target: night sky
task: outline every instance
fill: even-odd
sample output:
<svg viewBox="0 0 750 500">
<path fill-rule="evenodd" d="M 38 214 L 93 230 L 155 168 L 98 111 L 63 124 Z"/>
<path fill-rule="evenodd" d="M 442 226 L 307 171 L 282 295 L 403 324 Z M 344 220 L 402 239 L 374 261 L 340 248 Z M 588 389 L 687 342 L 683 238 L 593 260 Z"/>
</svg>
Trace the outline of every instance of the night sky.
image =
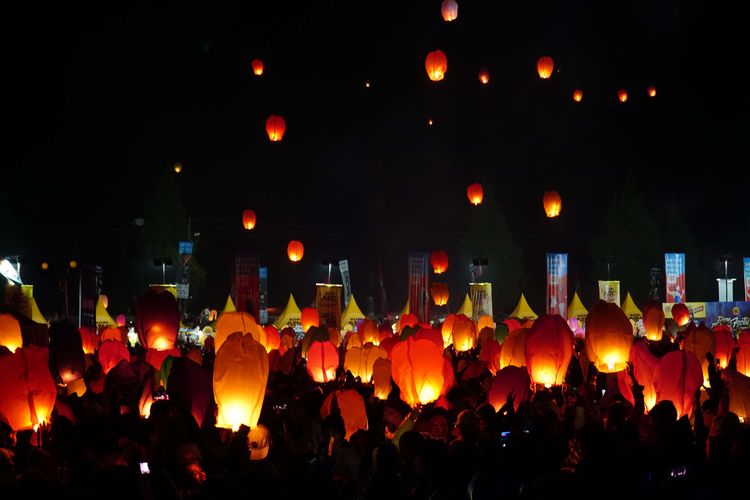
<svg viewBox="0 0 750 500">
<path fill-rule="evenodd" d="M 456 245 L 471 214 L 465 187 L 474 181 L 492 187 L 526 265 L 524 290 L 538 313 L 543 311 L 545 251 L 570 251 L 570 287 L 590 291 L 595 279 L 588 264 L 591 239 L 601 231 L 605 212 L 629 171 L 635 176 L 657 221 L 673 201 L 681 208 L 709 275 L 718 254 L 750 255 L 750 225 L 747 215 L 748 164 L 747 9 L 708 1 L 548 2 L 459 1 L 459 20 L 446 24 L 440 14 L 440 0 L 405 2 L 214 2 L 84 2 L 4 7 L 4 119 L 6 123 L 2 186 L 23 245 L 24 279 L 33 284 L 43 313 L 61 309 L 57 280 L 68 257 L 104 265 L 104 292 L 115 298 L 113 312 L 129 309 L 133 290 L 124 290 L 121 281 L 138 228 L 131 221 L 142 216 L 159 180 L 179 160 L 185 168 L 177 179 L 182 202 L 198 237 L 197 257 L 209 279 L 192 307 L 221 307 L 229 289 L 231 258 L 235 250 L 257 250 L 269 269 L 271 306 L 281 306 L 291 290 L 302 307 L 313 299 L 314 282 L 326 278 L 322 259 L 350 259 L 354 294 L 364 309 L 367 296 L 378 297 L 377 262 L 383 261 L 390 310 L 401 309 L 407 293 L 407 252 L 445 248 L 450 257 L 451 309 L 458 307 L 469 279 L 466 262 L 457 262 Z M 448 72 L 442 82 L 430 82 L 423 67 L 426 54 L 439 48 L 448 55 Z M 563 197 L 563 215 L 553 222 L 545 218 L 540 198 L 552 188 Z M 264 122 L 271 113 L 284 115 L 288 129 L 281 143 L 269 143 Z M 303 262 L 294 266 L 285 258 L 288 239 L 301 239 L 307 248 Z M 537 77 L 536 61 L 543 54 L 555 58 L 555 74 L 546 82 Z M 242 209 L 255 209 L 259 224 L 252 233 L 241 230 Z M 255 57 L 264 61 L 265 74 L 254 78 L 249 64 Z M 490 85 L 481 86 L 476 74 L 482 66 L 490 72 Z M 626 105 L 616 101 L 618 87 L 630 92 Z M 573 103 L 572 89 L 583 88 L 584 102 Z M 49 260 L 51 272 L 42 276 L 37 264 Z M 649 84 L 658 88 L 655 100 L 646 95 Z"/>
</svg>

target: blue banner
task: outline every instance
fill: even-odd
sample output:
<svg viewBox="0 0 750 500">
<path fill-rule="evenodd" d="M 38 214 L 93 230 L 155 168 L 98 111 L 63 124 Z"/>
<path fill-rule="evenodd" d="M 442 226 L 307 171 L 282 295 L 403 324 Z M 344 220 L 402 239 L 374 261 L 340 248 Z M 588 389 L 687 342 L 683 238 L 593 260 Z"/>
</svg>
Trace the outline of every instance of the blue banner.
<svg viewBox="0 0 750 500">
<path fill-rule="evenodd" d="M 750 302 L 706 302 L 706 318 L 705 325 L 710 328 L 723 324 L 730 325 L 736 338 L 742 329 L 750 328 Z"/>
<path fill-rule="evenodd" d="M 682 303 L 686 301 L 685 284 L 685 253 L 665 253 L 665 271 L 666 303 Z"/>
<path fill-rule="evenodd" d="M 745 297 L 745 301 L 750 301 L 750 258 L 746 257 L 743 259 L 744 263 L 744 283 Z"/>
</svg>

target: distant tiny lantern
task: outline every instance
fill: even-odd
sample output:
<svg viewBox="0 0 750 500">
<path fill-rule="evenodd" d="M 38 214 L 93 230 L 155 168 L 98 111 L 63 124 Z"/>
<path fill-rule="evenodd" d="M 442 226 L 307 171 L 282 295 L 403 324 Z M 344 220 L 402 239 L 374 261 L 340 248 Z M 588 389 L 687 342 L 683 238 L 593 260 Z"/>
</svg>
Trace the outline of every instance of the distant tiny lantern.
<svg viewBox="0 0 750 500">
<path fill-rule="evenodd" d="M 573 100 L 576 102 L 581 102 L 583 97 L 583 91 L 579 89 L 575 89 L 573 93 Z"/>
<path fill-rule="evenodd" d="M 288 243 L 287 250 L 289 260 L 293 262 L 298 262 L 302 259 L 304 252 L 304 247 L 301 241 L 293 240 Z"/>
<path fill-rule="evenodd" d="M 258 59 L 254 59 L 251 63 L 254 75 L 258 76 L 262 75 L 264 70 L 264 66 L 262 61 Z"/>
<path fill-rule="evenodd" d="M 483 200 L 483 194 L 484 196 L 482 185 L 478 183 L 475 183 L 468 186 L 467 191 L 467 195 L 469 200 L 471 204 L 476 205 L 480 205 Z"/>
<path fill-rule="evenodd" d="M 458 6 L 456 0 L 443 0 L 441 7 L 441 13 L 443 18 L 446 22 L 450 22 L 456 20 L 458 15 Z"/>
<path fill-rule="evenodd" d="M 285 133 L 286 127 L 284 117 L 276 115 L 270 115 L 266 122 L 266 130 L 268 135 L 271 142 L 277 142 L 281 141 Z"/>
<path fill-rule="evenodd" d="M 442 274 L 447 270 L 449 261 L 447 254 L 444 250 L 437 250 L 432 252 L 430 256 L 430 263 L 432 266 L 435 274 Z"/>
<path fill-rule="evenodd" d="M 628 97 L 627 91 L 624 89 L 620 89 L 617 91 L 618 99 L 621 103 L 625 103 L 627 101 Z"/>
<path fill-rule="evenodd" d="M 546 191 L 543 198 L 543 203 L 546 214 L 548 218 L 553 218 L 559 216 L 561 209 L 562 204 L 560 195 L 555 191 Z"/>
<path fill-rule="evenodd" d="M 677 325 L 681 327 L 687 325 L 690 320 L 690 312 L 687 306 L 683 303 L 677 303 L 672 306 L 671 313 L 673 318 Z"/>
<path fill-rule="evenodd" d="M 648 96 L 651 97 L 655 97 L 656 95 L 656 90 L 655 86 L 652 86 L 648 87 Z"/>
<path fill-rule="evenodd" d="M 182 170 L 183 168 L 182 163 L 178 162 L 174 164 L 173 168 L 174 172 L 179 174 Z"/>
<path fill-rule="evenodd" d="M 255 229 L 256 221 L 256 216 L 255 212 L 251 209 L 247 209 L 243 211 L 242 221 L 244 229 L 249 230 Z"/>
<path fill-rule="evenodd" d="M 537 68 L 540 79 L 548 79 L 551 77 L 554 67 L 554 62 L 552 57 L 544 56 L 539 58 L 537 62 Z"/>
<path fill-rule="evenodd" d="M 433 125 L 433 121 L 430 117 L 430 119 L 428 119 L 428 126 L 432 126 Z"/>
<path fill-rule="evenodd" d="M 41 269 L 43 270 L 47 270 L 49 269 L 49 265 L 47 261 L 41 263 Z"/>
<path fill-rule="evenodd" d="M 72 260 L 68 262 L 70 263 L 68 264 L 71 269 L 76 269 L 78 265 L 77 261 L 76 260 Z"/>
<path fill-rule="evenodd" d="M 479 77 L 479 81 L 484 85 L 488 84 L 490 80 L 489 72 L 485 69 L 480 69 L 478 77 Z"/>
<path fill-rule="evenodd" d="M 369 81 L 366 81 L 365 83 L 365 87 L 368 88 L 370 88 L 371 84 Z"/>
<path fill-rule="evenodd" d="M 428 53 L 425 60 L 425 68 L 431 81 L 439 81 L 443 79 L 446 72 L 447 72 L 448 66 L 447 58 L 444 52 L 439 50 Z"/>
</svg>

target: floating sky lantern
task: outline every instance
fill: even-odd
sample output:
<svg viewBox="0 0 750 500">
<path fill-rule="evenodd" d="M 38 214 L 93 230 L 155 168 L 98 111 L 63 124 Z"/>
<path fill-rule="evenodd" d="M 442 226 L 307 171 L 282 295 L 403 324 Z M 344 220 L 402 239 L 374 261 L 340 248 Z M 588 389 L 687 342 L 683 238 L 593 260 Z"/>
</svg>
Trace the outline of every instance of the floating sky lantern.
<svg viewBox="0 0 750 500">
<path fill-rule="evenodd" d="M 264 65 L 262 61 L 258 59 L 254 59 L 251 63 L 252 68 L 254 76 L 260 76 L 263 74 L 264 70 Z"/>
<path fill-rule="evenodd" d="M 548 218 L 553 218 L 559 216 L 561 210 L 562 204 L 560 195 L 555 191 L 545 191 L 543 199 L 543 203 L 544 209 Z"/>
<path fill-rule="evenodd" d="M 481 204 L 483 200 L 484 195 L 482 185 L 479 183 L 473 183 L 467 187 L 467 196 L 471 204 L 476 206 Z"/>
<path fill-rule="evenodd" d="M 687 306 L 683 303 L 677 303 L 672 306 L 671 310 L 671 314 L 673 318 L 677 325 L 681 327 L 687 325 L 690 321 L 690 312 Z"/>
<path fill-rule="evenodd" d="M 441 12 L 443 19 L 447 22 L 451 22 L 457 19 L 458 13 L 458 3 L 454 0 L 443 0 L 441 7 Z"/>
<path fill-rule="evenodd" d="M 655 97 L 656 95 L 656 90 L 655 86 L 649 86 L 647 91 L 649 97 Z"/>
<path fill-rule="evenodd" d="M 526 335 L 525 344 L 525 356 L 527 369 L 532 382 L 549 387 L 562 384 L 573 353 L 573 335 L 564 319 L 558 315 L 541 315 L 533 324 Z"/>
<path fill-rule="evenodd" d="M 287 250 L 288 257 L 291 262 L 298 262 L 302 260 L 304 253 L 304 246 L 301 242 L 296 240 L 293 240 L 288 243 Z"/>
<path fill-rule="evenodd" d="M 583 97 L 583 91 L 580 89 L 575 89 L 573 93 L 573 100 L 576 102 L 581 102 Z"/>
<path fill-rule="evenodd" d="M 245 209 L 242 214 L 243 228 L 247 230 L 253 230 L 256 224 L 256 216 L 255 212 L 251 209 Z"/>
<path fill-rule="evenodd" d="M 646 333 L 646 338 L 651 341 L 660 341 L 662 338 L 665 321 L 665 315 L 661 303 L 657 302 L 649 302 L 644 305 L 643 310 L 643 323 Z"/>
<path fill-rule="evenodd" d="M 488 84 L 490 80 L 490 76 L 488 71 L 485 69 L 481 69 L 478 74 L 478 77 L 481 84 L 486 85 Z"/>
<path fill-rule="evenodd" d="M 284 118 L 282 116 L 272 115 L 267 118 L 266 124 L 266 130 L 269 138 L 271 142 L 276 142 L 281 141 L 286 130 L 286 126 Z"/>
<path fill-rule="evenodd" d="M 617 94 L 619 102 L 624 103 L 627 101 L 628 97 L 627 91 L 624 89 L 618 89 Z"/>
<path fill-rule="evenodd" d="M 452 328 L 453 344 L 455 350 L 459 352 L 464 352 L 474 348 L 476 344 L 477 331 L 476 326 L 472 320 L 463 314 L 457 315 Z"/>
<path fill-rule="evenodd" d="M 537 68 L 540 79 L 548 79 L 551 77 L 554 67 L 554 61 L 552 57 L 547 56 L 543 56 L 538 59 L 537 64 Z"/>
<path fill-rule="evenodd" d="M 318 310 L 314 308 L 304 308 L 301 312 L 301 318 L 300 320 L 303 331 L 307 332 L 312 326 L 316 327 L 320 326 L 320 319 Z"/>
<path fill-rule="evenodd" d="M 447 58 L 444 52 L 440 50 L 436 50 L 428 53 L 425 60 L 425 68 L 429 78 L 433 81 L 439 81 L 443 79 L 446 72 L 447 72 L 448 66 Z"/>
<path fill-rule="evenodd" d="M 449 289 L 447 284 L 443 283 L 433 282 L 430 289 L 433 300 L 435 305 L 439 307 L 446 305 L 448 303 L 449 295 Z"/>
<path fill-rule="evenodd" d="M 436 250 L 431 253 L 430 258 L 430 263 L 433 268 L 434 274 L 441 274 L 445 272 L 448 268 L 449 260 L 447 254 L 444 250 Z"/>
</svg>

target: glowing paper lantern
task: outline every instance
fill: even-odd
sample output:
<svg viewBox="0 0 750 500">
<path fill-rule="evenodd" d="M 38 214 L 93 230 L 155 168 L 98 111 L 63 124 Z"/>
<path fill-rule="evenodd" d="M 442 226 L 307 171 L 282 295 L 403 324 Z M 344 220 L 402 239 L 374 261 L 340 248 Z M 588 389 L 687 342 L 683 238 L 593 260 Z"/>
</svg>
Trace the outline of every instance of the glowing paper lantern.
<svg viewBox="0 0 750 500">
<path fill-rule="evenodd" d="M 312 325 L 316 327 L 320 326 L 320 320 L 318 310 L 314 308 L 304 308 L 301 312 L 301 324 L 304 331 L 307 332 Z"/>
<path fill-rule="evenodd" d="M 541 315 L 534 323 L 526 336 L 525 349 L 526 366 L 532 381 L 549 387 L 553 385 L 561 385 L 564 381 L 567 368 L 573 353 L 573 335 L 564 319 L 558 315 Z"/>
<path fill-rule="evenodd" d="M 480 82 L 484 85 L 488 84 L 490 80 L 489 72 L 485 69 L 481 69 L 479 72 L 478 77 Z"/>
<path fill-rule="evenodd" d="M 662 338 L 665 321 L 665 317 L 661 303 L 657 302 L 649 302 L 644 305 L 643 310 L 643 323 L 646 333 L 646 338 L 651 341 L 660 341 Z"/>
<path fill-rule="evenodd" d="M 730 358 L 735 345 L 734 339 L 730 326 L 721 324 L 723 325 L 718 325 L 713 328 L 715 347 L 713 353 L 715 358 L 718 362 L 720 368 L 723 369 L 727 367 Z"/>
<path fill-rule="evenodd" d="M 687 306 L 683 303 L 677 303 L 672 306 L 671 310 L 671 314 L 673 318 L 677 325 L 681 327 L 687 325 L 690 320 L 690 312 Z"/>
<path fill-rule="evenodd" d="M 99 343 L 99 338 L 94 330 L 88 327 L 81 327 L 79 331 L 81 338 L 82 343 L 82 347 L 84 354 L 93 354 L 95 351 Z"/>
<path fill-rule="evenodd" d="M 443 343 L 441 333 L 436 330 L 432 328 L 425 328 L 424 326 L 420 326 L 418 330 L 413 336 L 414 340 L 421 339 L 426 339 L 432 341 L 439 349 L 443 350 Z"/>
<path fill-rule="evenodd" d="M 548 218 L 553 218 L 559 216 L 562 206 L 561 198 L 559 194 L 555 191 L 545 191 L 543 199 L 543 204 L 545 212 Z"/>
<path fill-rule="evenodd" d="M 477 183 L 473 183 L 467 187 L 467 195 L 469 200 L 471 204 L 476 206 L 481 204 L 483 200 L 483 189 L 481 184 Z"/>
<path fill-rule="evenodd" d="M 498 366 L 500 370 L 508 366 L 526 367 L 526 357 L 525 344 L 529 329 L 516 329 L 509 333 L 501 347 L 500 357 Z"/>
<path fill-rule="evenodd" d="M 547 56 L 543 56 L 538 59 L 537 64 L 537 68 L 540 79 L 548 79 L 551 77 L 554 67 L 554 62 L 552 57 Z"/>
<path fill-rule="evenodd" d="M 334 397 L 341 416 L 344 421 L 346 433 L 345 439 L 349 439 L 357 430 L 368 430 L 368 421 L 364 401 L 361 395 L 355 389 L 348 389 L 346 390 L 337 390 L 328 395 L 324 401 L 321 408 L 321 418 L 326 419 L 332 412 L 333 401 Z"/>
<path fill-rule="evenodd" d="M 453 313 L 449 313 L 446 317 L 441 327 L 441 334 L 443 338 L 443 346 L 447 347 L 452 344 L 453 338 L 452 333 L 452 329 L 455 321 L 456 315 Z"/>
<path fill-rule="evenodd" d="M 704 382 L 707 386 L 709 382 L 708 375 L 708 361 L 705 356 L 709 352 L 715 353 L 715 342 L 713 332 L 701 324 L 701 326 L 690 325 L 686 332 L 682 348 L 687 351 L 693 352 L 701 363 L 702 370 Z"/>
<path fill-rule="evenodd" d="M 499 411 L 505 404 L 510 391 L 514 393 L 514 400 L 513 405 L 515 410 L 519 408 L 520 403 L 528 399 L 530 394 L 530 381 L 528 373 L 525 368 L 513 366 L 508 366 L 497 372 L 497 374 L 493 377 L 488 394 L 488 402 L 494 407 L 495 411 Z"/>
<path fill-rule="evenodd" d="M 265 330 L 266 336 L 266 342 L 265 346 L 268 353 L 269 352 L 274 349 L 279 349 L 281 340 L 280 341 L 280 336 L 278 331 L 274 325 L 266 325 L 263 329 Z"/>
<path fill-rule="evenodd" d="M 236 311 L 222 313 L 215 325 L 214 346 L 217 353 L 225 340 L 233 333 L 238 332 L 244 335 L 248 334 L 252 335 L 255 340 L 265 346 L 267 342 L 267 338 L 265 330 L 257 324 L 253 316 L 249 313 Z"/>
<path fill-rule="evenodd" d="M 382 400 L 386 400 L 392 389 L 391 378 L 391 361 L 387 358 L 377 358 L 373 364 L 372 373 L 372 379 L 374 386 L 374 397 Z"/>
<path fill-rule="evenodd" d="M 470 350 L 475 346 L 477 333 L 475 324 L 472 320 L 463 314 L 458 314 L 452 327 L 453 345 L 454 349 L 459 352 L 464 352 Z"/>
<path fill-rule="evenodd" d="M 130 363 L 130 354 L 127 348 L 122 341 L 106 340 L 101 345 L 97 353 L 97 357 L 105 375 L 121 361 L 124 360 Z"/>
<path fill-rule="evenodd" d="M 654 379 L 659 362 L 659 358 L 650 353 L 648 346 L 645 342 L 640 341 L 633 344 L 630 353 L 630 360 L 633 364 L 633 369 L 635 377 L 639 385 L 643 386 L 644 405 L 647 410 L 651 410 L 657 401 L 656 396 L 656 390 L 654 384 Z M 635 401 L 632 391 L 632 381 L 628 372 L 624 370 L 617 373 L 617 380 L 619 389 L 624 398 L 634 405 Z"/>
<path fill-rule="evenodd" d="M 483 315 L 477 320 L 476 327 L 477 331 L 480 332 L 486 328 L 488 328 L 494 331 L 495 326 L 494 321 L 492 317 L 488 315 Z"/>
<path fill-rule="evenodd" d="M 172 349 L 179 329 L 179 312 L 175 296 L 168 291 L 151 289 L 136 303 L 136 326 L 140 343 L 147 349 L 152 348 L 160 350 Z"/>
<path fill-rule="evenodd" d="M 269 138 L 271 142 L 277 142 L 281 141 L 284 135 L 286 130 L 286 126 L 284 118 L 282 116 L 272 115 L 267 118 L 266 124 L 266 130 Z"/>
<path fill-rule="evenodd" d="M 182 163 L 178 162 L 174 164 L 173 168 L 174 172 L 178 174 L 181 173 L 181 172 L 183 168 Z M 106 309 L 106 306 L 105 307 Z"/>
<path fill-rule="evenodd" d="M 35 429 L 40 423 L 49 422 L 55 403 L 57 391 L 49 369 L 47 349 L 31 345 L 27 347 L 18 347 L 13 354 L 8 354 L 0 357 L 0 372 L 3 377 L 3 382 L 0 386 L 0 417 L 14 432 L 29 429 Z"/>
<path fill-rule="evenodd" d="M 575 89 L 573 93 L 573 100 L 576 102 L 581 102 L 583 97 L 583 91 L 579 89 Z"/>
<path fill-rule="evenodd" d="M 627 101 L 628 97 L 627 91 L 624 89 L 619 89 L 617 92 L 619 102 L 624 103 Z"/>
<path fill-rule="evenodd" d="M 329 341 L 325 341 L 313 340 L 307 352 L 307 361 L 306 368 L 312 379 L 316 382 L 321 383 L 325 383 L 335 379 L 337 370 L 339 363 L 339 358 L 337 348 Z"/>
<path fill-rule="evenodd" d="M 586 321 L 586 327 L 585 346 L 588 359 L 593 362 L 598 370 L 605 373 L 614 373 L 625 369 L 630 356 L 630 350 L 633 340 L 632 327 L 628 318 L 622 310 L 615 304 L 598 300 L 590 309 Z"/>
<path fill-rule="evenodd" d="M 694 353 L 682 350 L 669 352 L 661 358 L 655 374 L 654 381 L 657 397 L 657 401 L 667 400 L 672 401 L 676 408 L 678 417 L 691 414 L 696 391 L 701 385 L 703 381 L 702 371 L 700 362 Z"/>
<path fill-rule="evenodd" d="M 425 68 L 431 81 L 439 81 L 443 79 L 446 72 L 447 72 L 448 66 L 447 58 L 444 52 L 439 50 L 428 53 L 425 60 Z"/>
<path fill-rule="evenodd" d="M 126 324 L 126 319 L 125 315 L 121 314 L 120 314 L 116 316 L 115 320 L 118 327 L 124 327 Z"/>
<path fill-rule="evenodd" d="M 50 371 L 56 383 L 69 384 L 82 379 L 85 371 L 85 364 L 80 333 L 70 320 L 64 320 L 53 323 L 49 329 L 49 349 Z"/>
<path fill-rule="evenodd" d="M 429 403 L 437 400 L 443 390 L 444 382 L 443 370 L 444 360 L 441 350 L 430 340 L 409 338 L 394 346 L 391 354 L 392 368 L 392 377 L 400 389 L 400 395 L 402 400 L 412 407 Z"/>
<path fill-rule="evenodd" d="M 375 320 L 365 319 L 361 324 L 358 329 L 359 334 L 362 337 L 363 343 L 372 343 L 377 346 L 380 342 L 381 337 L 381 333 Z"/>
<path fill-rule="evenodd" d="M 433 282 L 430 289 L 433 300 L 435 305 L 439 307 L 447 304 L 449 297 L 449 289 L 447 284 L 443 283 Z"/>
<path fill-rule="evenodd" d="M 242 221 L 243 219 L 243 227 L 247 230 L 251 230 L 255 227 L 256 223 L 256 215 L 254 211 L 250 209 L 247 209 L 243 211 Z"/>
<path fill-rule="evenodd" d="M 430 263 L 433 268 L 434 274 L 441 274 L 445 272 L 448 268 L 449 260 L 446 252 L 442 250 L 436 250 L 431 253 L 430 258 Z"/>
<path fill-rule="evenodd" d="M 304 252 L 304 247 L 301 241 L 293 240 L 288 243 L 287 250 L 288 257 L 291 262 L 299 262 L 303 258 Z"/>
<path fill-rule="evenodd" d="M 7 347 L 12 352 L 23 345 L 22 335 L 19 322 L 11 314 L 0 314 L 0 345 Z"/>
<path fill-rule="evenodd" d="M 490 372 L 494 375 L 500 370 L 500 357 L 502 348 L 501 344 L 493 339 L 490 339 L 482 343 L 482 347 L 479 356 L 479 360 L 485 362 Z"/>
<path fill-rule="evenodd" d="M 360 379 L 364 383 L 369 383 L 373 375 L 373 368 L 374 364 L 377 359 L 387 359 L 388 355 L 385 349 L 369 344 L 368 344 L 363 347 L 355 347 L 346 351 L 344 362 L 344 369 L 350 371 L 353 377 Z"/>
<path fill-rule="evenodd" d="M 418 326 L 419 322 L 415 314 L 405 314 L 399 319 L 397 327 L 398 333 L 402 333 L 404 329 L 408 326 L 410 327 L 414 327 Z"/>
<path fill-rule="evenodd" d="M 441 7 L 441 13 L 443 18 L 446 22 L 450 22 L 456 20 L 458 15 L 458 6 L 456 0 L 443 0 Z"/>
<path fill-rule="evenodd" d="M 648 96 L 651 97 L 655 97 L 656 95 L 656 90 L 655 86 L 649 86 L 648 89 Z"/>
<path fill-rule="evenodd" d="M 236 429 L 243 424 L 253 429 L 257 424 L 265 394 L 269 370 L 268 355 L 264 347 L 249 335 L 234 333 L 228 337 L 216 353 L 213 376 L 213 392 L 218 409 L 216 427 Z"/>
<path fill-rule="evenodd" d="M 254 76 L 260 76 L 262 75 L 264 70 L 264 66 L 262 61 L 258 59 L 254 59 L 251 63 L 253 71 Z"/>
</svg>

